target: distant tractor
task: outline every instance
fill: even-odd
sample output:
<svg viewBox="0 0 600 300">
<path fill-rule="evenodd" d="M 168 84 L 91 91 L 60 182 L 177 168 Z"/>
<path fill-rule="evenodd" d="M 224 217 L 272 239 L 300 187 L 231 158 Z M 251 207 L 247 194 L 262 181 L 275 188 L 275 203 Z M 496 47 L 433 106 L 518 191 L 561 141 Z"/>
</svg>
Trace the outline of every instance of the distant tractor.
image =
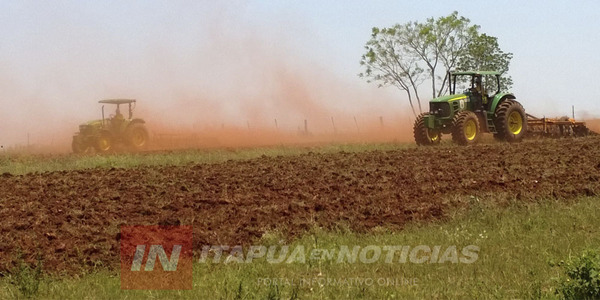
<svg viewBox="0 0 600 300">
<path fill-rule="evenodd" d="M 148 130 L 146 129 L 144 120 L 139 118 L 133 118 L 133 109 L 135 108 L 136 100 L 130 99 L 110 99 L 98 101 L 102 104 L 106 104 L 116 105 L 116 109 L 115 114 L 105 118 L 104 111 L 104 105 L 102 107 L 102 119 L 90 121 L 79 126 L 79 131 L 73 136 L 72 149 L 74 153 L 92 153 L 90 152 L 103 153 L 112 152 L 118 149 L 125 149 L 133 151 L 139 151 L 144 149 L 148 146 L 149 138 Z M 128 105 L 128 118 L 125 118 L 121 112 L 121 105 Z"/>
<path fill-rule="evenodd" d="M 492 133 L 497 140 L 512 142 L 517 142 L 522 140 L 527 131 L 527 116 L 522 105 L 515 100 L 515 96 L 510 93 L 501 93 L 500 88 L 500 73 L 488 71 L 472 71 L 470 72 L 451 72 L 449 78 L 449 89 L 450 95 L 439 97 L 431 100 L 429 112 L 421 114 L 415 121 L 413 131 L 415 140 L 418 145 L 432 145 L 440 143 L 442 134 L 451 134 L 453 142 L 463 145 L 475 144 L 484 132 Z M 468 87 L 463 93 L 457 94 L 456 89 L 457 83 L 464 84 Z M 493 86 L 496 90 L 491 94 L 487 94 L 486 87 Z M 486 82 L 492 84 L 484 85 L 483 76 L 493 80 Z"/>
</svg>

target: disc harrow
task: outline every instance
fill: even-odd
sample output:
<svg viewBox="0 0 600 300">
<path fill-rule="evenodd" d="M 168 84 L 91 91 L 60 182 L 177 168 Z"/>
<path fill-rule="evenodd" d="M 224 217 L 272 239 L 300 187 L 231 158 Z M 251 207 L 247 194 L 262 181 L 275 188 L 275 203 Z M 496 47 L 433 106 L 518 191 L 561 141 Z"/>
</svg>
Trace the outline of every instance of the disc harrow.
<svg viewBox="0 0 600 300">
<path fill-rule="evenodd" d="M 572 136 L 576 137 L 581 136 L 597 135 L 599 134 L 589 129 L 583 121 L 576 121 L 575 119 L 564 116 L 560 118 L 545 118 L 547 117 L 539 118 L 526 113 L 527 119 L 527 132 L 529 136 L 548 137 L 559 137 Z"/>
</svg>

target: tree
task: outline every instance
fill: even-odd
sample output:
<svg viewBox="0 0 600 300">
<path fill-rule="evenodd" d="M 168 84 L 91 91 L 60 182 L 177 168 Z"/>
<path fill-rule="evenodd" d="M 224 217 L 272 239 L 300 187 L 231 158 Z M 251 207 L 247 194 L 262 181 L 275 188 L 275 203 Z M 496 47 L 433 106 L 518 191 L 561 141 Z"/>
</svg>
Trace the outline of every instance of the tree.
<svg viewBox="0 0 600 300">
<path fill-rule="evenodd" d="M 445 83 L 449 80 L 447 70 L 453 69 L 456 65 L 461 55 L 475 36 L 479 27 L 475 25 L 470 25 L 470 20 L 459 16 L 456 11 L 448 16 L 436 19 L 430 18 L 423 24 L 415 22 L 404 25 L 407 28 L 409 36 L 408 41 L 408 47 L 418 54 L 429 70 L 429 78 L 431 82 L 432 94 L 433 98 L 438 97 L 445 93 L 448 87 Z M 440 62 L 443 69 L 442 76 L 439 75 L 439 70 Z M 439 79 L 442 80 L 441 84 L 437 85 L 435 81 Z"/>
<path fill-rule="evenodd" d="M 503 52 L 498 45 L 497 38 L 486 34 L 480 34 L 473 39 L 460 59 L 457 67 L 462 70 L 492 70 L 504 73 L 508 72 L 510 62 L 514 54 Z M 509 76 L 503 76 L 500 82 L 502 89 L 510 89 L 512 85 L 512 78 Z M 497 89 L 495 80 L 489 80 L 484 82 L 484 87 L 489 91 Z"/>
<path fill-rule="evenodd" d="M 365 47 L 367 53 L 363 55 L 360 63 L 367 68 L 359 76 L 368 78 L 366 82 L 379 81 L 379 87 L 393 85 L 406 92 L 412 111 L 416 115 L 415 109 L 413 103 L 413 92 L 418 104 L 419 112 L 422 112 L 418 91 L 418 87 L 423 80 L 422 77 L 423 71 L 418 64 L 418 56 L 413 54 L 405 45 L 404 38 L 406 35 L 402 28 L 384 28 L 381 30 L 373 27 L 371 40 L 368 41 Z"/>
<path fill-rule="evenodd" d="M 456 69 L 471 68 L 488 68 L 492 70 L 507 71 L 512 54 L 503 52 L 499 49 L 496 38 L 478 32 L 479 26 L 470 24 L 470 20 L 461 16 L 456 11 L 449 15 L 435 19 L 430 17 L 425 23 L 415 22 L 410 22 L 403 24 L 397 24 L 389 28 L 373 28 L 371 38 L 365 45 L 366 52 L 361 58 L 360 64 L 366 69 L 359 76 L 367 79 L 368 82 L 378 82 L 380 86 L 393 85 L 406 92 L 413 112 L 416 116 L 413 100 L 418 103 L 419 112 L 422 113 L 418 86 L 426 80 L 430 80 L 431 88 L 431 95 L 435 98 L 443 95 L 448 92 L 448 71 Z M 476 58 L 477 63 L 470 63 L 469 60 Z M 488 45 L 489 42 L 495 42 L 495 45 Z"/>
</svg>

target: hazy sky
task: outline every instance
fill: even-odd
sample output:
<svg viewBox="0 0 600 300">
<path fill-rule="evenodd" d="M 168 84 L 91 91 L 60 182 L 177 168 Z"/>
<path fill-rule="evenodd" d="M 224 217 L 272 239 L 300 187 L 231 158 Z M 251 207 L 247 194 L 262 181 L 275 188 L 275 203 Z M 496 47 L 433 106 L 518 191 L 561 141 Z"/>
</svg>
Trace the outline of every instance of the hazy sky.
<svg viewBox="0 0 600 300">
<path fill-rule="evenodd" d="M 455 10 L 481 27 L 481 32 L 498 37 L 501 49 L 514 54 L 509 74 L 514 78 L 513 91 L 529 113 L 552 116 L 566 115 L 574 104 L 578 115 L 600 116 L 599 91 L 596 74 L 600 69 L 600 60 L 597 54 L 600 48 L 600 1 L 10 1 L 2 0 L 0 6 L 0 141 L 21 143 L 25 132 L 72 128 L 82 121 L 98 117 L 99 107 L 95 102 L 101 98 L 130 97 L 140 99 L 141 112 L 152 113 L 154 117 L 175 116 L 174 120 L 189 124 L 226 121 L 242 123 L 249 120 L 287 114 L 293 122 L 311 115 L 327 115 L 332 108 L 352 114 L 367 111 L 377 114 L 379 110 L 387 113 L 406 110 L 405 95 L 393 88 L 378 89 L 358 77 L 360 56 L 373 26 L 383 27 L 405 22 L 447 15 Z"/>
</svg>

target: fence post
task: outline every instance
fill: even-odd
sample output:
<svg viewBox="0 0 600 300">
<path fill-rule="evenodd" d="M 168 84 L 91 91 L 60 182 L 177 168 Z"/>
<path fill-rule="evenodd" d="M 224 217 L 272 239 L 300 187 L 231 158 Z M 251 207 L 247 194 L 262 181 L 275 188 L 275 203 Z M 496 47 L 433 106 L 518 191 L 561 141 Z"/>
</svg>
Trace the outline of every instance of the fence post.
<svg viewBox="0 0 600 300">
<path fill-rule="evenodd" d="M 333 116 L 332 115 L 331 119 L 333 127 L 334 133 L 335 134 L 337 134 L 337 130 L 335 124 Z"/>
</svg>

